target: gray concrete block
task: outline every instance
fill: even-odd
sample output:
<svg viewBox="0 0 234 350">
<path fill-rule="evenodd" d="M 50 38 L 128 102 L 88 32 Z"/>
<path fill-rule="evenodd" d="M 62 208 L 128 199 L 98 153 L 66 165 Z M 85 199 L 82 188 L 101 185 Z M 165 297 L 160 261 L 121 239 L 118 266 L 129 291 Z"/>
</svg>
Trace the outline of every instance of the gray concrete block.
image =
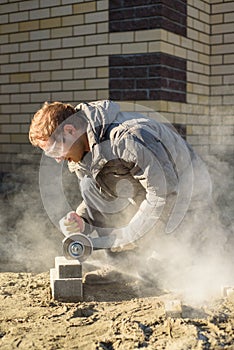
<svg viewBox="0 0 234 350">
<path fill-rule="evenodd" d="M 168 317 L 177 318 L 181 318 L 182 316 L 182 308 L 181 301 L 179 300 L 173 299 L 175 300 L 168 300 L 164 301 L 165 310 L 167 318 Z"/>
<path fill-rule="evenodd" d="M 50 281 L 52 296 L 55 300 L 66 302 L 75 302 L 82 301 L 83 299 L 83 291 L 82 278 L 58 278 L 58 274 L 56 269 L 54 268 L 55 269 L 50 269 Z"/>
<path fill-rule="evenodd" d="M 64 279 L 71 278 L 82 278 L 82 267 L 81 263 L 77 260 L 69 260 L 62 256 L 58 256 L 60 257 L 55 257 L 55 268 L 57 271 L 59 280 L 61 277 L 61 279 L 66 278 Z"/>
</svg>

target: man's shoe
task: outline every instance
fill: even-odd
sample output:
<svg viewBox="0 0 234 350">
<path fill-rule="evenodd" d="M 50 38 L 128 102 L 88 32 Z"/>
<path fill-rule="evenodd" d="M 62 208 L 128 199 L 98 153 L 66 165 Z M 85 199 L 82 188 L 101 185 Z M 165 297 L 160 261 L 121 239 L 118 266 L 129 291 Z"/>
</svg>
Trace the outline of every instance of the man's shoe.
<svg viewBox="0 0 234 350">
<path fill-rule="evenodd" d="M 91 285 L 105 284 L 109 284 L 118 282 L 124 279 L 122 273 L 119 272 L 115 270 L 110 266 L 106 266 L 97 270 L 86 273 L 86 274 L 84 278 L 84 283 Z"/>
</svg>

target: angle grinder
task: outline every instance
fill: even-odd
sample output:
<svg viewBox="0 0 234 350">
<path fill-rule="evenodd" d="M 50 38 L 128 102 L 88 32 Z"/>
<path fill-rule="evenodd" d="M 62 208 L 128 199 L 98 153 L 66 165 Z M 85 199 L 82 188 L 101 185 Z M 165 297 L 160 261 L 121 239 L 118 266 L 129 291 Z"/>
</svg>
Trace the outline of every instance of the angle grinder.
<svg viewBox="0 0 234 350">
<path fill-rule="evenodd" d="M 107 249 L 111 248 L 114 242 L 116 237 L 113 235 L 103 237 L 99 237 L 93 238 L 88 236 L 81 233 L 74 233 L 64 238 L 62 242 L 63 249 L 63 253 L 66 258 L 70 260 L 72 259 L 76 259 L 83 263 L 86 259 L 90 256 L 94 250 Z"/>
</svg>

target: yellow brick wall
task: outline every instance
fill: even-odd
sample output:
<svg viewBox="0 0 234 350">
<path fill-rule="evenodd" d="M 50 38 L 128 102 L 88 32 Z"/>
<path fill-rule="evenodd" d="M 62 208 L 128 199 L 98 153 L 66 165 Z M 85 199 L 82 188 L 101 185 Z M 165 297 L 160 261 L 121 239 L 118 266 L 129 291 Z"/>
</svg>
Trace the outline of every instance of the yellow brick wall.
<svg viewBox="0 0 234 350">
<path fill-rule="evenodd" d="M 221 149 L 225 150 L 229 149 L 233 156 L 234 144 L 234 33 L 234 1 L 225 1 L 217 0 L 212 2 L 211 9 L 211 96 L 210 101 L 211 105 L 210 112 L 211 117 L 210 122 L 211 126 L 210 131 L 210 147 L 213 152 L 217 152 Z"/>
<path fill-rule="evenodd" d="M 131 31 L 120 33 L 108 33 L 108 0 L 89 1 L 75 0 L 53 0 L 49 1 L 29 0 L 18 1 L 1 0 L 0 9 L 0 77 L 1 81 L 0 114 L 0 160 L 1 168 L 6 171 L 11 168 L 13 162 L 22 161 L 14 154 L 33 150 L 27 139 L 28 128 L 33 114 L 46 101 L 58 100 L 75 104 L 81 101 L 109 98 L 108 81 L 109 76 L 108 63 L 108 55 L 117 54 L 161 52 L 177 56 L 187 60 L 187 103 L 179 103 L 167 101 L 137 101 L 137 104 L 160 112 L 171 122 L 186 124 L 188 140 L 200 153 L 217 152 L 221 149 L 225 150 L 233 148 L 233 97 L 234 93 L 233 72 L 234 54 L 233 39 L 234 1 L 208 0 L 187 0 L 187 37 L 181 36 L 162 29 Z"/>
</svg>

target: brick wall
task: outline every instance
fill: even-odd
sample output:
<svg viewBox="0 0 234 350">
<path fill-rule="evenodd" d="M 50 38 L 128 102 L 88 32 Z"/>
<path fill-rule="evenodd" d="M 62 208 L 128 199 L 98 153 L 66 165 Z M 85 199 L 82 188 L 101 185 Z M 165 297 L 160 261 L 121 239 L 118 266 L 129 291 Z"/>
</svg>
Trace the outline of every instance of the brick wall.
<svg viewBox="0 0 234 350">
<path fill-rule="evenodd" d="M 1 0 L 0 11 L 0 59 L 1 98 L 0 121 L 0 161 L 2 169 L 6 171 L 10 170 L 13 164 L 24 161 L 20 154 L 34 152 L 39 155 L 28 143 L 28 129 L 30 120 L 37 109 L 46 101 L 58 100 L 75 104 L 82 101 L 110 98 L 114 98 L 119 101 L 128 100 L 160 112 L 171 122 L 186 126 L 187 140 L 202 154 L 230 149 L 233 145 L 233 40 L 232 33 L 234 13 L 234 2 L 217 0 L 159 1 L 137 0 L 133 1 L 105 0 L 92 1 L 72 0 L 22 0 Z M 134 66 L 133 61 L 139 66 L 133 80 L 130 76 Z M 150 64 L 138 65 L 142 57 L 146 61 L 154 57 Z M 121 79 L 115 76 L 117 67 L 121 73 Z M 138 90 L 147 90 L 147 94 L 139 95 Z M 121 8 L 125 10 L 119 18 Z M 116 89 L 118 78 L 120 88 Z M 147 72 L 144 80 L 144 68 Z"/>
<path fill-rule="evenodd" d="M 122 32 L 132 30 L 145 30 L 158 28 L 162 28 L 177 34 L 185 36 L 187 28 L 186 24 L 187 2 L 186 0 L 177 0 L 171 1 L 163 0 L 159 1 L 131 0 L 115 0 L 109 2 L 109 32 Z"/>
<path fill-rule="evenodd" d="M 109 93 L 112 100 L 167 100 L 173 101 L 186 102 L 186 60 L 175 56 L 162 53 L 145 53 L 142 54 L 111 55 L 109 58 Z"/>
<path fill-rule="evenodd" d="M 211 100 L 210 121 L 211 125 L 210 132 L 210 147 L 213 152 L 230 149 L 233 156 L 234 142 L 234 61 L 234 1 L 217 1 L 212 1 L 211 10 Z"/>
</svg>

